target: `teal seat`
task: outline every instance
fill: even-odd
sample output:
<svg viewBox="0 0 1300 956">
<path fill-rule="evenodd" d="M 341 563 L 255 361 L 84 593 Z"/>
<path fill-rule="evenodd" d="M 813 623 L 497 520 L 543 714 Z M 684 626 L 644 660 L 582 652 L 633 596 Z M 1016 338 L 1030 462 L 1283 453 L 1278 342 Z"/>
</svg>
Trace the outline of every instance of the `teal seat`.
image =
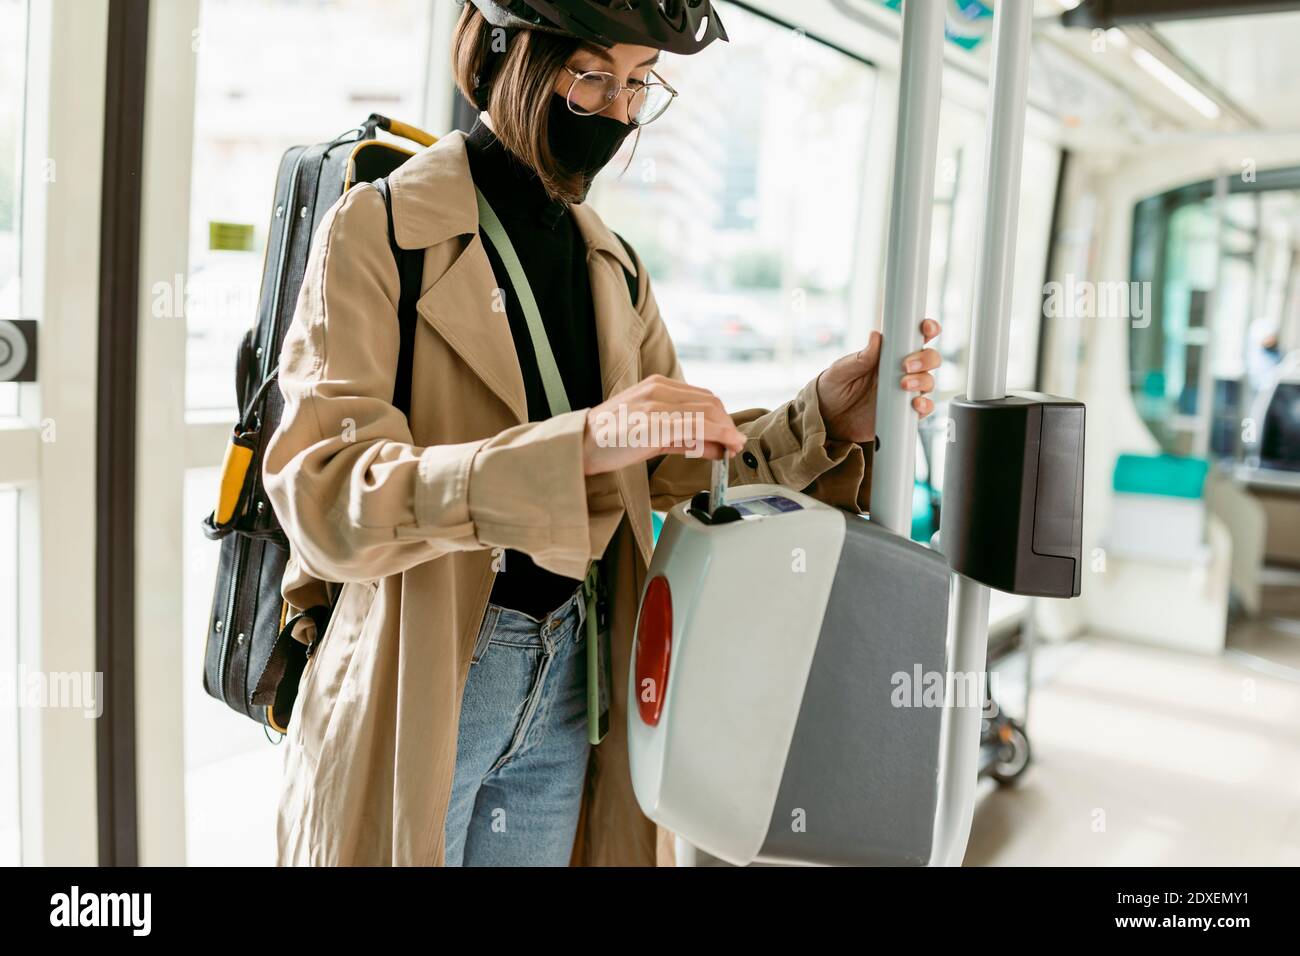
<svg viewBox="0 0 1300 956">
<path fill-rule="evenodd" d="M 1202 499 L 1210 462 L 1202 458 L 1178 456 L 1166 454 L 1150 455 L 1125 453 L 1118 456 L 1113 475 L 1113 489 L 1118 493 L 1158 495 L 1194 499 Z"/>
<path fill-rule="evenodd" d="M 928 545 L 934 533 L 937 529 L 935 519 L 935 506 L 939 499 L 939 493 L 928 483 L 917 478 L 914 482 L 910 536 L 916 542 Z"/>
</svg>

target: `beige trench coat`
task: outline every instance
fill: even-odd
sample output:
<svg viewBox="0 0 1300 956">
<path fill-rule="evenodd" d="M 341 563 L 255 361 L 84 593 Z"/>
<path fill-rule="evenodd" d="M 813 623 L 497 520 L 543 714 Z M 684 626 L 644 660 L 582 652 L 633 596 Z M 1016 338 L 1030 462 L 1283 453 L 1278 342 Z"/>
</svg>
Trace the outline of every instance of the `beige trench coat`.
<svg viewBox="0 0 1300 956">
<path fill-rule="evenodd" d="M 665 510 L 709 484 L 709 462 L 672 454 L 607 475 L 583 476 L 584 408 L 540 422 L 528 422 L 524 387 L 506 315 L 493 309 L 495 280 L 481 240 L 463 133 L 455 132 L 414 156 L 390 178 L 395 235 L 404 248 L 427 248 L 414 347 L 411 421 L 390 403 L 398 352 L 398 280 L 382 197 L 367 183 L 351 189 L 329 210 L 319 225 L 278 368 L 285 413 L 264 458 L 264 484 L 292 546 L 282 592 L 292 611 L 326 601 L 325 581 L 343 584 L 326 633 L 303 673 L 289 728 L 277 826 L 277 864 L 441 865 L 462 693 L 474 641 L 491 591 L 499 549 L 517 548 L 551 571 L 580 579 L 590 558 L 606 557 L 611 582 L 614 685 L 610 733 L 592 752 L 572 865 L 670 865 L 672 840 L 639 811 L 631 785 L 625 731 L 628 665 L 638 603 L 653 545 L 651 508 Z M 776 482 L 842 507 L 865 510 L 871 459 L 860 444 L 827 440 L 812 381 L 793 400 L 772 411 L 748 410 L 732 416 L 748 437 L 747 454 L 733 459 L 732 483 Z M 683 375 L 645 271 L 637 262 L 639 310 L 631 304 L 623 269 L 634 265 L 620 242 L 586 203 L 571 207 L 586 244 L 604 394 L 607 398 L 654 373 L 680 379 Z"/>
</svg>

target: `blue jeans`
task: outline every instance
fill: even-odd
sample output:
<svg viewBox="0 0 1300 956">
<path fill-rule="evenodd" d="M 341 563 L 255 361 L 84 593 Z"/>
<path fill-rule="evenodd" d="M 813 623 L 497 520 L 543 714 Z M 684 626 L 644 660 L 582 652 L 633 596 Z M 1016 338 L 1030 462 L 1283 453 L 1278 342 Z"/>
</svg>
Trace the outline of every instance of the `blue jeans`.
<svg viewBox="0 0 1300 956">
<path fill-rule="evenodd" d="M 571 598 L 540 621 L 520 611 L 489 604 L 476 641 L 462 702 L 453 785 L 446 819 L 445 864 L 449 866 L 567 866 L 573 846 L 586 775 L 590 745 L 587 737 L 585 603 L 580 585 Z"/>
</svg>

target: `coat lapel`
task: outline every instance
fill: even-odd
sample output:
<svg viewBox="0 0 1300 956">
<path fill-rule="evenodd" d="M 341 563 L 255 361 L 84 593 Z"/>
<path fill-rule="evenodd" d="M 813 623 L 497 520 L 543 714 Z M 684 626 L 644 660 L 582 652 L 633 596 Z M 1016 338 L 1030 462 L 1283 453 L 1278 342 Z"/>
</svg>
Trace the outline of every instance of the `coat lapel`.
<svg viewBox="0 0 1300 956">
<path fill-rule="evenodd" d="M 426 249 L 425 277 L 435 276 L 417 301 L 417 313 L 439 333 L 483 382 L 503 401 L 518 423 L 527 421 L 526 396 L 508 321 L 478 229 L 477 207 L 463 132 L 453 131 L 407 161 L 389 177 L 392 195 L 394 231 L 398 244 L 404 249 Z"/>
<path fill-rule="evenodd" d="M 480 236 L 475 232 L 447 269 L 420 298 L 416 310 L 448 343 L 468 366 L 509 408 L 517 423 L 528 422 L 526 393 L 509 323 L 501 298 L 496 292 L 498 286 Z"/>
<path fill-rule="evenodd" d="M 644 320 L 630 302 L 624 270 L 633 271 L 632 263 L 622 245 L 591 209 L 584 204 L 570 207 L 586 246 L 590 286 L 593 299 L 603 393 L 605 399 L 635 383 L 638 370 L 637 355 L 643 334 Z"/>
<path fill-rule="evenodd" d="M 421 295 L 416 309 L 509 408 L 519 422 L 527 421 L 526 397 L 508 320 L 495 290 L 499 287 L 479 233 L 477 209 L 463 132 L 452 132 L 409 160 L 391 176 L 395 233 L 400 247 L 430 249 L 425 268 L 437 276 Z M 604 398 L 632 384 L 643 321 L 629 302 L 623 270 L 635 271 L 625 247 L 585 202 L 570 207 L 584 242 L 595 313 Z M 440 247 L 455 239 L 450 252 Z"/>
</svg>

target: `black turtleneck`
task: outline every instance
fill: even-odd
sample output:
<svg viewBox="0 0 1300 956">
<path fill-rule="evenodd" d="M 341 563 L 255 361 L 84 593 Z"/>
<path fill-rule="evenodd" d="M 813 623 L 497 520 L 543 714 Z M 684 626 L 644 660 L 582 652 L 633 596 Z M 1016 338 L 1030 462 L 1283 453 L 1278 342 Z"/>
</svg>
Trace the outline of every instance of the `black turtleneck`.
<svg viewBox="0 0 1300 956">
<path fill-rule="evenodd" d="M 492 132 L 479 120 L 465 139 L 472 178 L 500 219 L 515 248 L 538 305 L 548 337 L 572 409 L 590 408 L 603 400 L 594 313 L 583 239 L 566 203 L 550 199 L 533 171 L 502 146 Z M 540 619 L 571 596 L 579 581 L 540 568 L 524 553 L 508 549 L 501 572 L 497 575 L 489 600 Z M 484 235 L 484 243 L 497 283 L 505 292 L 506 311 L 525 388 L 529 421 L 541 421 L 551 417 L 526 320 L 499 255 Z"/>
</svg>

